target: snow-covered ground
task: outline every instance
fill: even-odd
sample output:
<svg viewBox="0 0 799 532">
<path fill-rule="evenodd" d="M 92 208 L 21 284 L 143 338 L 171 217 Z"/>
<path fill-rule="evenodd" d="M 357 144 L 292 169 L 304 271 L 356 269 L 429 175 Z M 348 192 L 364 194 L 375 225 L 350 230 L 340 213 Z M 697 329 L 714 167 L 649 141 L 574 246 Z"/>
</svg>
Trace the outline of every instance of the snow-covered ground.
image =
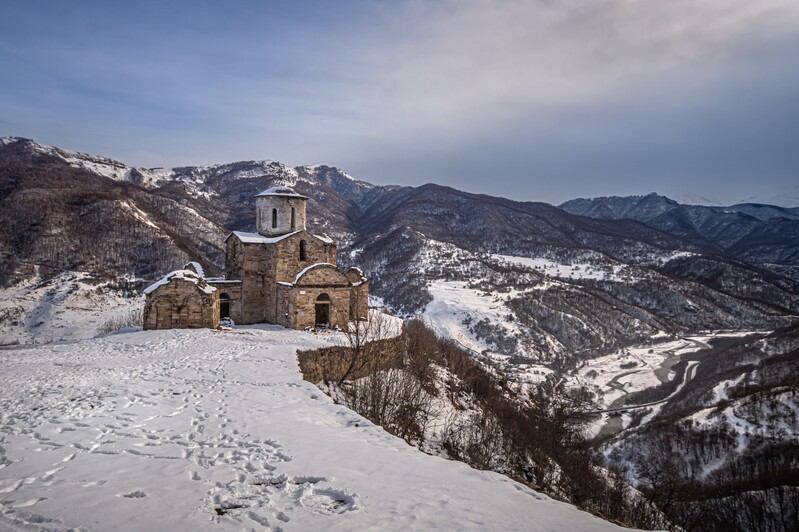
<svg viewBox="0 0 799 532">
<path fill-rule="evenodd" d="M 510 312 L 505 303 L 509 294 L 487 295 L 480 291 L 469 287 L 467 283 L 462 281 L 448 281 L 436 280 L 429 283 L 428 290 L 433 299 L 427 306 L 423 314 L 424 318 L 439 335 L 453 340 L 470 351 L 480 353 L 488 350 L 488 345 L 470 332 L 464 320 L 480 321 L 487 318 L 491 323 L 507 330 L 508 334 L 515 334 L 518 328 L 505 318 Z"/>
<path fill-rule="evenodd" d="M 435 280 L 429 283 L 427 288 L 433 299 L 426 307 L 421 316 L 432 329 L 440 336 L 452 340 L 472 353 L 484 355 L 519 383 L 532 384 L 539 382 L 553 371 L 546 365 L 531 362 L 539 354 L 522 346 L 518 347 L 518 354 L 531 357 L 530 363 L 509 363 L 510 358 L 507 354 L 497 353 L 485 338 L 479 338 L 473 329 L 477 322 L 484 321 L 508 337 L 521 337 L 523 332 L 517 322 L 508 318 L 513 312 L 506 303 L 526 292 L 515 289 L 489 294 L 469 286 L 468 282 Z M 540 289 L 536 287 L 529 290 Z"/>
<path fill-rule="evenodd" d="M 787 441 L 799 439 L 799 401 L 794 390 L 788 389 L 766 400 L 754 395 L 739 399 L 729 401 L 728 391 L 745 380 L 746 373 L 742 373 L 739 377 L 721 382 L 712 390 L 713 398 L 708 407 L 698 411 L 690 416 L 696 424 L 704 427 L 721 426 L 736 432 L 738 441 L 737 453 L 743 452 L 750 444 L 751 438 L 756 436 L 766 439 L 772 438 Z M 704 473 L 710 472 L 711 468 Z"/>
<path fill-rule="evenodd" d="M 610 259 L 604 258 L 606 263 L 596 262 L 576 262 L 567 264 L 553 261 L 545 258 L 534 258 L 503 255 L 492 255 L 493 258 L 537 271 L 547 277 L 571 279 L 588 279 L 621 281 L 620 275 L 624 270 L 624 266 L 620 264 L 607 264 Z"/>
<path fill-rule="evenodd" d="M 0 290 L 0 345 L 46 343 L 91 338 L 97 335 L 107 321 L 122 317 L 136 309 L 143 308 L 144 299 L 140 297 L 125 298 L 117 290 L 111 289 L 106 282 L 92 281 L 89 274 L 82 272 L 66 272 L 48 280 L 43 280 L 38 276 Z"/>
<path fill-rule="evenodd" d="M 610 530 L 618 528 L 569 505 L 552 500 L 498 474 L 474 470 L 462 464 L 421 453 L 328 398 L 299 375 L 295 349 L 325 346 L 327 337 L 270 326 L 252 326 L 226 331 L 200 330 L 140 331 L 75 342 L 21 347 L 0 352 L 3 385 L 0 391 L 0 529 L 59 530 L 77 527 L 87 530 L 220 530 L 267 527 L 277 530 L 374 529 Z"/>
<path fill-rule="evenodd" d="M 624 409 L 618 430 L 628 427 L 632 423 L 634 406 L 620 401 L 625 395 L 643 390 L 677 378 L 672 366 L 678 362 L 681 356 L 708 347 L 708 342 L 714 338 L 746 336 L 753 333 L 747 331 L 729 332 L 716 331 L 706 335 L 669 339 L 664 335 L 654 338 L 652 344 L 621 349 L 611 354 L 584 362 L 567 380 L 571 386 L 584 386 L 595 393 L 597 410 L 613 408 Z M 667 398 L 647 407 L 647 414 L 639 421 L 641 425 L 648 423 L 660 412 L 664 403 L 684 386 L 695 374 L 698 361 L 688 362 L 680 387 Z M 610 414 L 604 413 L 588 425 L 586 435 L 595 436 L 611 421 Z M 727 398 L 725 390 L 739 381 L 731 380 L 720 383 L 714 390 L 714 403 Z M 697 420 L 706 423 L 708 412 L 716 413 L 715 407 L 694 416 Z M 739 424 L 745 430 L 747 425 Z"/>
<path fill-rule="evenodd" d="M 675 375 L 669 370 L 669 366 L 676 362 L 681 355 L 703 348 L 710 337 L 693 337 L 659 342 L 654 341 L 651 345 L 639 346 L 621 349 L 611 354 L 584 362 L 576 374 L 569 379 L 572 384 L 587 386 L 597 394 L 597 407 L 606 408 L 611 407 L 616 400 L 625 395 L 643 390 L 673 379 Z"/>
</svg>

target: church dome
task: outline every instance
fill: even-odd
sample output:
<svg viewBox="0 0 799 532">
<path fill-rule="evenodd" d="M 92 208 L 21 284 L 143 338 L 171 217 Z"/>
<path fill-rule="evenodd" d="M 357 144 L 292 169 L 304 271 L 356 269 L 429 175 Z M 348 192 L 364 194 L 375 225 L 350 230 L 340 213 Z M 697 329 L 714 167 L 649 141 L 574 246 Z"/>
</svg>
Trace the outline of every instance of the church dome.
<svg viewBox="0 0 799 532">
<path fill-rule="evenodd" d="M 287 197 L 300 198 L 307 199 L 307 197 L 301 195 L 296 192 L 293 188 L 286 186 L 274 186 L 263 191 L 256 195 L 256 197 L 275 196 Z"/>
<path fill-rule="evenodd" d="M 255 196 L 256 204 L 256 224 L 258 233 L 266 237 L 274 237 L 283 235 L 296 231 L 306 229 L 306 206 L 308 198 L 299 194 L 293 189 L 284 185 L 279 185 L 267 189 Z"/>
</svg>

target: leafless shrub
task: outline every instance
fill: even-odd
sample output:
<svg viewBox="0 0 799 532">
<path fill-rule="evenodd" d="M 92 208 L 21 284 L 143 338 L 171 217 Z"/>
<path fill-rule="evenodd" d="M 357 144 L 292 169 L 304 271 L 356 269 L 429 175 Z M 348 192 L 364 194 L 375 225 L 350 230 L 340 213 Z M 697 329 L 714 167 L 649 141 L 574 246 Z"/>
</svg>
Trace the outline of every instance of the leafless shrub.
<svg viewBox="0 0 799 532">
<path fill-rule="evenodd" d="M 427 443 L 476 468 L 500 472 L 556 497 L 568 499 L 580 507 L 627 525 L 666 528 L 670 525 L 648 500 L 631 490 L 622 475 L 614 475 L 599 467 L 598 457 L 582 434 L 590 395 L 585 390 L 569 390 L 558 379 L 549 379 L 528 395 L 521 395 L 499 374 L 487 369 L 454 343 L 439 338 L 423 322 L 406 321 L 402 336 L 387 339 L 379 322 L 354 324 L 347 334 L 347 346 L 299 353 L 300 366 L 306 379 L 323 386 L 340 401 L 387 430 L 413 444 L 423 446 L 431 422 L 436 419 L 438 441 Z M 454 408 L 462 408 L 441 419 L 437 398 L 450 400 Z M 448 383 L 437 382 L 437 373 L 450 376 Z"/>
<path fill-rule="evenodd" d="M 135 308 L 129 310 L 123 314 L 119 314 L 104 322 L 98 329 L 99 334 L 104 334 L 128 327 L 142 327 L 143 321 L 143 308 Z"/>
</svg>

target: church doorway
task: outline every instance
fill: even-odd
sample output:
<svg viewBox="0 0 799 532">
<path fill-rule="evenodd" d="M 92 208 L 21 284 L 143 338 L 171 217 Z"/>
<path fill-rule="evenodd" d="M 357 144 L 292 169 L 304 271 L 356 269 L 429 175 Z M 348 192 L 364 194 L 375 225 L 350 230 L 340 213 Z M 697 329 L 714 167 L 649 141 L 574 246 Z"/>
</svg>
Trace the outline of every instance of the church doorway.
<svg viewBox="0 0 799 532">
<path fill-rule="evenodd" d="M 230 318 L 230 296 L 226 293 L 220 293 L 220 319 L 225 318 Z"/>
<path fill-rule="evenodd" d="M 315 327 L 329 327 L 330 319 L 330 308 L 331 302 L 328 294 L 323 293 L 318 296 L 315 303 Z"/>
</svg>

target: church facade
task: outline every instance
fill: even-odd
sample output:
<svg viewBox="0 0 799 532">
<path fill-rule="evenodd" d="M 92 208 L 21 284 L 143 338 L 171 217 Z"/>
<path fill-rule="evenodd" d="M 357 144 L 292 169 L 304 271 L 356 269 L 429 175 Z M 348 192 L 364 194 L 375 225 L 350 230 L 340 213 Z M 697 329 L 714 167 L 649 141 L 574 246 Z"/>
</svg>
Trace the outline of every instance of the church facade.
<svg viewBox="0 0 799 532">
<path fill-rule="evenodd" d="M 206 278 L 198 265 L 172 273 L 145 290 L 146 297 L 144 329 L 212 326 L 227 317 L 240 324 L 272 323 L 298 329 L 313 327 L 331 327 L 346 328 L 349 321 L 366 319 L 368 310 L 368 281 L 359 268 L 351 268 L 345 272 L 336 265 L 337 253 L 335 242 L 326 235 L 311 234 L 306 228 L 306 198 L 288 187 L 273 187 L 255 196 L 257 233 L 235 231 L 226 238 L 225 278 Z M 199 321 L 180 317 L 186 313 L 184 301 L 204 301 L 203 306 L 210 306 L 210 310 L 194 314 L 205 318 Z"/>
</svg>

